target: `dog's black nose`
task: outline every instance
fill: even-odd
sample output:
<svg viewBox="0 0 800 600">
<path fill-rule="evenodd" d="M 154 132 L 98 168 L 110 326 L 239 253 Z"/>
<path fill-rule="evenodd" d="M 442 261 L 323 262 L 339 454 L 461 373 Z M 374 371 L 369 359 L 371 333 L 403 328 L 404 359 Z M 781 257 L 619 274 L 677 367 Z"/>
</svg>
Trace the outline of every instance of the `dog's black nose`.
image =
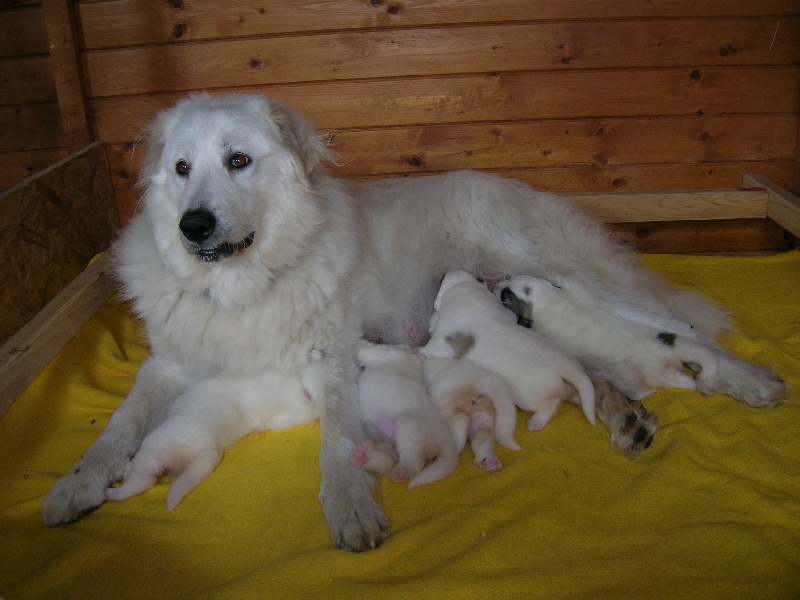
<svg viewBox="0 0 800 600">
<path fill-rule="evenodd" d="M 203 209 L 196 209 L 185 212 L 180 221 L 179 227 L 184 236 L 190 241 L 195 242 L 201 242 L 207 239 L 214 231 L 216 224 L 216 219 L 212 213 Z"/>
</svg>

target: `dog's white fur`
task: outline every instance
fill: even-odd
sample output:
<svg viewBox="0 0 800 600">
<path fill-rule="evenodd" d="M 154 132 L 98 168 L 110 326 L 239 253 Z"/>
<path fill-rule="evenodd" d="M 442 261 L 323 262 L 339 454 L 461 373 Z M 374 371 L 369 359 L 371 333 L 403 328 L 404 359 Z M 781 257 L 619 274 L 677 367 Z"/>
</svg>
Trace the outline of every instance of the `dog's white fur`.
<svg viewBox="0 0 800 600">
<path fill-rule="evenodd" d="M 425 356 L 443 358 L 466 358 L 500 375 L 512 388 L 517 406 L 534 413 L 527 422 L 528 430 L 541 430 L 550 420 L 563 400 L 569 400 L 578 403 L 590 424 L 595 425 L 595 397 L 593 385 L 578 361 L 532 331 L 519 327 L 484 284 L 466 271 L 448 271 L 442 282 L 434 304 L 436 315 L 431 321 L 431 340 L 420 350 Z M 470 342 L 461 356 L 452 341 L 459 336 L 469 338 Z"/>
<path fill-rule="evenodd" d="M 395 482 L 408 482 L 408 487 L 413 488 L 439 481 L 453 472 L 457 466 L 459 453 L 447 427 L 431 400 L 423 381 L 423 361 L 410 347 L 397 345 L 379 345 L 363 342 L 358 351 L 359 364 L 364 368 L 358 379 L 359 402 L 366 430 L 371 438 L 353 450 L 351 460 L 356 466 L 390 476 Z"/>
<path fill-rule="evenodd" d="M 297 378 L 288 378 L 272 371 L 255 377 L 224 377 L 204 379 L 193 385 L 173 403 L 164 422 L 146 437 L 124 474 L 125 482 L 117 488 L 109 488 L 106 492 L 106 500 L 121 501 L 148 490 L 156 484 L 160 476 L 167 474 L 176 476 L 168 492 L 166 502 L 168 512 L 173 510 L 189 492 L 206 479 L 219 463 L 226 450 L 245 435 L 253 431 L 280 430 L 311 422 L 319 418 L 319 409 L 310 394 Z M 227 403 L 220 403 L 219 398 L 227 398 Z"/>
<path fill-rule="evenodd" d="M 463 451 L 469 439 L 475 463 L 491 473 L 503 467 L 494 450 L 495 441 L 507 448 L 515 450 L 521 449 L 513 437 L 516 424 L 516 407 L 513 392 L 507 383 L 499 375 L 467 359 L 430 358 L 425 359 L 423 366 L 424 380 L 431 398 L 450 429 L 459 454 Z"/>
<path fill-rule="evenodd" d="M 610 241 L 603 227 L 558 198 L 533 191 L 525 184 L 473 172 L 349 185 L 328 175 L 322 163 L 330 157 L 324 140 L 299 115 L 263 97 L 195 95 L 160 114 L 148 132 L 141 208 L 115 246 L 118 271 L 125 293 L 146 325 L 152 354 L 141 367 L 133 387 L 96 442 L 50 492 L 42 507 L 46 524 L 68 523 L 99 507 L 110 485 L 123 477 L 126 463 L 141 447 L 144 439 L 167 419 L 172 404 L 204 380 L 250 378 L 270 371 L 300 382 L 318 402 L 321 415 L 321 503 L 336 545 L 356 551 L 374 547 L 386 536 L 388 521 L 371 493 L 375 477 L 349 463 L 351 450 L 365 439 L 356 399 L 356 342 L 362 333 L 394 344 L 424 339 L 438 280 L 447 270 L 464 269 L 483 276 L 524 273 L 546 278 L 597 305 L 690 324 L 712 338 L 729 324 L 720 309 L 694 295 L 675 291 L 637 264 L 636 259 Z M 707 386 L 755 406 L 773 406 L 786 400 L 786 385 L 767 369 L 750 365 L 720 350 L 720 370 Z M 190 241 L 179 229 L 185 216 L 200 209 L 214 216 L 215 226 L 206 241 Z M 207 400 L 223 406 L 235 401 L 235 387 Z M 263 397 L 263 417 L 272 414 L 273 402 Z M 291 419 L 303 413 L 306 407 L 287 410 Z"/>
<path fill-rule="evenodd" d="M 559 288 L 543 279 L 525 275 L 519 275 L 499 283 L 494 291 L 498 299 L 524 321 L 530 323 L 533 330 L 557 344 L 560 348 L 577 358 L 594 377 L 603 378 L 603 367 L 610 363 L 618 363 L 615 385 L 630 398 L 641 400 L 659 387 L 697 389 L 698 383 L 716 376 L 719 364 L 716 354 L 700 342 L 662 327 L 663 323 L 649 324 L 622 314 L 613 314 L 578 301 L 570 292 Z M 684 366 L 689 366 L 697 372 L 697 379 L 684 372 Z"/>
</svg>

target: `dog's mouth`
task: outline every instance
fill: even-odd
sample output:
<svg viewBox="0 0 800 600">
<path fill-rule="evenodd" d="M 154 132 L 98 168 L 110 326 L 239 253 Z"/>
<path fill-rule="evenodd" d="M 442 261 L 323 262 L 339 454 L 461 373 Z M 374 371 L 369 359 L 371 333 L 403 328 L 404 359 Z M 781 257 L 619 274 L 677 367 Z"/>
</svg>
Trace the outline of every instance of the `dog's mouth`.
<svg viewBox="0 0 800 600">
<path fill-rule="evenodd" d="M 199 248 L 192 253 L 202 262 L 216 262 L 222 259 L 227 258 L 235 254 L 243 251 L 252 245 L 255 237 L 255 232 L 251 232 L 248 236 L 238 242 L 233 243 L 229 242 L 225 242 L 213 248 Z"/>
</svg>

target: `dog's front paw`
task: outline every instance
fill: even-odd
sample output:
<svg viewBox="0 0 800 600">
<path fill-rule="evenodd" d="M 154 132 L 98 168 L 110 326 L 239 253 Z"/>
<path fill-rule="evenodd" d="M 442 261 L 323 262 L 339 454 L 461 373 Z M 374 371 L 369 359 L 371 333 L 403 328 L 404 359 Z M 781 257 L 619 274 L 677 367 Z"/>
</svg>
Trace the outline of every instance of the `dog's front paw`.
<svg viewBox="0 0 800 600">
<path fill-rule="evenodd" d="M 389 521 L 378 504 L 371 495 L 370 486 L 355 485 L 351 488 L 339 485 L 332 489 L 327 489 L 325 485 L 320 493 L 320 501 L 331 531 L 332 540 L 335 546 L 353 552 L 359 552 L 376 548 L 388 535 Z"/>
<path fill-rule="evenodd" d="M 54 526 L 68 524 L 97 509 L 105 500 L 105 491 L 109 484 L 108 479 L 88 468 L 77 467 L 57 482 L 53 487 L 45 499 L 42 506 L 42 513 L 44 521 L 48 526 Z"/>
<path fill-rule="evenodd" d="M 593 380 L 596 397 L 596 414 L 609 430 L 611 437 L 611 444 L 626 456 L 633 458 L 651 445 L 657 427 L 657 414 L 647 412 L 644 406 L 639 401 L 628 398 L 608 382 L 603 380 Z"/>
</svg>

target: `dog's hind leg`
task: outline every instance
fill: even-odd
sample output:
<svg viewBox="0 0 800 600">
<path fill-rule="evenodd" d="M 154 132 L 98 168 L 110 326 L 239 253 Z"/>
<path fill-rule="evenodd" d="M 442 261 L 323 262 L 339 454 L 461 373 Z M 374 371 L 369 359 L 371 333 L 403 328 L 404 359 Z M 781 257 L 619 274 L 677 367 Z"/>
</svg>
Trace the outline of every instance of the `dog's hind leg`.
<svg viewBox="0 0 800 600">
<path fill-rule="evenodd" d="M 772 408 L 786 403 L 789 398 L 789 385 L 770 369 L 740 360 L 732 354 L 717 347 L 715 351 L 718 360 L 716 372 L 711 375 L 700 372 L 697 378 L 697 389 L 704 393 L 719 393 L 727 395 L 748 406 L 758 408 Z"/>
<path fill-rule="evenodd" d="M 68 474 L 56 483 L 43 502 L 42 512 L 45 523 L 50 526 L 70 523 L 98 508 L 105 500 L 105 491 L 113 483 L 122 478 L 128 459 L 136 453 L 146 435 L 163 421 L 172 403 L 185 388 L 186 383 L 174 367 L 164 361 L 151 357 L 144 362 L 128 395 L 112 416 L 103 432 Z"/>
<path fill-rule="evenodd" d="M 611 444 L 624 455 L 632 458 L 651 445 L 654 434 L 657 429 L 657 416 L 652 413 L 648 413 L 641 402 L 628 398 L 621 392 L 605 380 L 593 379 L 596 401 L 596 415 L 607 427 L 611 435 Z"/>
</svg>

